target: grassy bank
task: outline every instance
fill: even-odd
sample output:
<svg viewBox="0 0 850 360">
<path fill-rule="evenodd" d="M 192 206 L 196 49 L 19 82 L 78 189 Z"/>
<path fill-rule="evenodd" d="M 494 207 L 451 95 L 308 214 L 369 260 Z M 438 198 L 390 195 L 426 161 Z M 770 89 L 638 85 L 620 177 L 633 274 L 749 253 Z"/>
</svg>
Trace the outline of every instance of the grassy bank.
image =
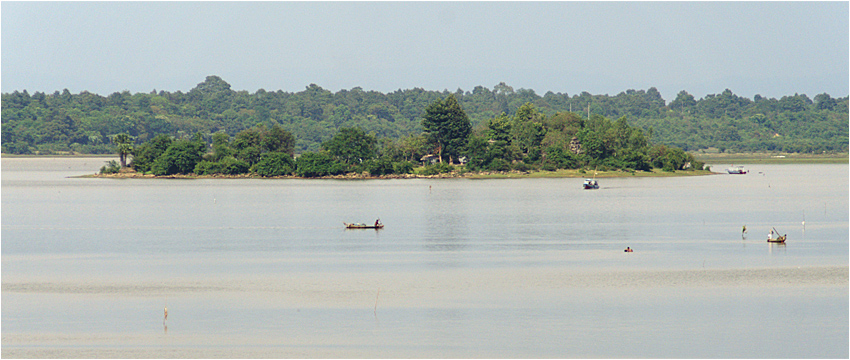
<svg viewBox="0 0 850 360">
<path fill-rule="evenodd" d="M 694 157 L 698 160 L 710 164 L 743 164 L 747 163 L 752 164 L 807 164 L 811 163 L 838 164 L 848 164 L 848 153 L 838 154 L 810 154 L 788 153 L 728 153 L 706 152 L 695 152 Z"/>
</svg>

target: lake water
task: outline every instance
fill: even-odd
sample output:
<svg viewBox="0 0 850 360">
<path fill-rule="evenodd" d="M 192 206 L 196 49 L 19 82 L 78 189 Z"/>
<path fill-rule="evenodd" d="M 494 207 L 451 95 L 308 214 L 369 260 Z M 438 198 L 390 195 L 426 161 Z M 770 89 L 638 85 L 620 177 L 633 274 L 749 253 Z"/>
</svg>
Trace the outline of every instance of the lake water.
<svg viewBox="0 0 850 360">
<path fill-rule="evenodd" d="M 2 158 L 2 357 L 214 358 L 316 358 L 848 358 L 848 165 L 749 165 L 750 174 L 689 177 L 600 179 L 600 190 L 581 190 L 582 179 L 247 180 L 180 180 L 71 178 L 96 172 L 108 158 Z M 345 230 L 342 222 L 374 222 L 378 217 L 387 226 L 381 230 Z M 785 246 L 764 241 L 772 227 L 789 237 Z"/>
</svg>

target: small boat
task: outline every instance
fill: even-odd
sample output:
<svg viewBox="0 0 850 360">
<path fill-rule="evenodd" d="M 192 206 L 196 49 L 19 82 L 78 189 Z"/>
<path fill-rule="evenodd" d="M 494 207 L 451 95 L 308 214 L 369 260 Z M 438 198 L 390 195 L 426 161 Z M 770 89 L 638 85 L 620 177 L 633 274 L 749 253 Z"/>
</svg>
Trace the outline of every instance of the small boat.
<svg viewBox="0 0 850 360">
<path fill-rule="evenodd" d="M 775 239 L 767 239 L 767 242 L 772 243 L 785 243 L 786 239 L 786 235 L 781 235 L 783 236 L 780 236 Z"/>
<path fill-rule="evenodd" d="M 726 170 L 728 174 L 746 174 L 749 172 L 742 166 L 736 166 L 731 167 L 726 169 L 728 170 Z"/>
<path fill-rule="evenodd" d="M 774 234 L 778 235 L 779 233 L 775 228 L 772 228 L 768 237 L 767 242 L 774 243 L 784 243 L 786 240 L 787 234 L 779 236 L 776 237 L 778 238 L 772 238 L 773 233 Z"/>
<path fill-rule="evenodd" d="M 587 179 L 584 181 L 583 188 L 586 189 L 598 189 L 599 187 L 598 182 L 594 179 Z"/>
<path fill-rule="evenodd" d="M 384 226 L 384 224 L 379 223 L 375 225 L 375 224 L 352 223 L 344 223 L 345 227 L 348 229 L 382 229 Z"/>
</svg>

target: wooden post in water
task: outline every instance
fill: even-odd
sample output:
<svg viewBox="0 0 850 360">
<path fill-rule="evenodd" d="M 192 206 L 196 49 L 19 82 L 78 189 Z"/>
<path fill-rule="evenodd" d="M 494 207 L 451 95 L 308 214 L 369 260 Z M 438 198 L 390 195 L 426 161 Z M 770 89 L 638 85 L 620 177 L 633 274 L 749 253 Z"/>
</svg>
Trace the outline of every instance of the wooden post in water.
<svg viewBox="0 0 850 360">
<path fill-rule="evenodd" d="M 376 313 L 377 306 L 379 294 L 380 292 L 380 287 L 376 295 L 376 300 L 373 313 L 374 313 L 375 317 L 377 316 Z"/>
</svg>

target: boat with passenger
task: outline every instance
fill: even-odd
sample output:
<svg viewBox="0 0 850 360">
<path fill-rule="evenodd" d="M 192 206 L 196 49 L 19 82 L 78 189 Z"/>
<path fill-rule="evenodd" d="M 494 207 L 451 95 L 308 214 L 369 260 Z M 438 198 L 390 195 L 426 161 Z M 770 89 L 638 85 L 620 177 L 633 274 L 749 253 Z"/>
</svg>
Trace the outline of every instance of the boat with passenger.
<svg viewBox="0 0 850 360">
<path fill-rule="evenodd" d="M 746 174 L 749 172 L 742 166 L 735 166 L 731 167 L 726 169 L 728 170 L 726 170 L 728 174 Z"/>
<path fill-rule="evenodd" d="M 774 239 L 768 239 L 767 242 L 772 243 L 785 243 L 786 239 L 786 235 L 782 235 Z"/>
<path fill-rule="evenodd" d="M 785 243 L 787 236 L 787 234 L 780 235 L 775 238 L 774 239 L 774 234 L 778 235 L 780 233 L 774 228 L 772 228 L 768 235 L 767 242 L 772 243 Z"/>
<path fill-rule="evenodd" d="M 375 220 L 377 221 L 373 224 L 357 223 L 344 223 L 346 229 L 381 229 L 385 226 L 379 221 L 381 220 Z"/>
<path fill-rule="evenodd" d="M 586 179 L 583 184 L 583 188 L 586 189 L 598 189 L 599 187 L 598 182 L 594 179 Z"/>
</svg>

